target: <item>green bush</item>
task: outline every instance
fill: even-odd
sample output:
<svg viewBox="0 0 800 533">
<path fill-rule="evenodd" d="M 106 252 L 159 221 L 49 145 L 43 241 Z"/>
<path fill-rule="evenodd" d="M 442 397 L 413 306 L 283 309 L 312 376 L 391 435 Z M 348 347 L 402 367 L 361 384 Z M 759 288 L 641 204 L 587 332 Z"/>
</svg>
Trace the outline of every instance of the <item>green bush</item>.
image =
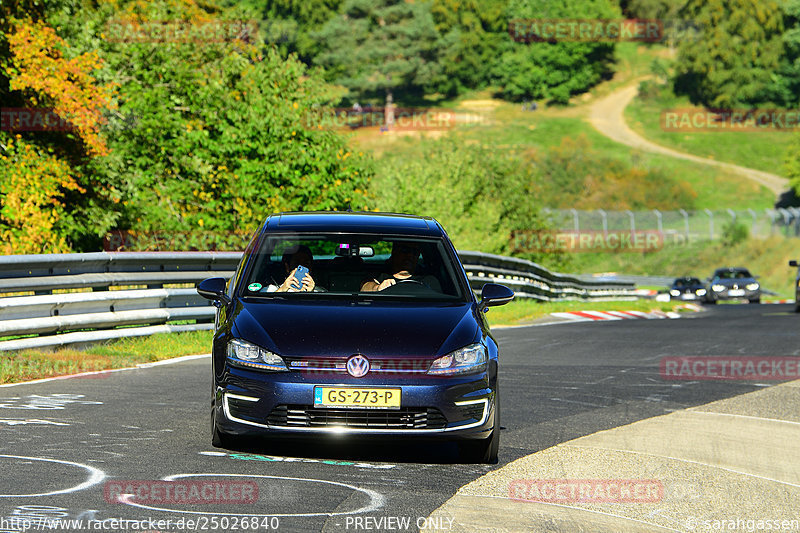
<svg viewBox="0 0 800 533">
<path fill-rule="evenodd" d="M 733 246 L 745 241 L 749 238 L 749 228 L 745 225 L 734 220 L 724 225 L 722 229 L 722 241 L 725 246 Z"/>
<path fill-rule="evenodd" d="M 522 159 L 512 154 L 499 152 L 474 144 L 466 145 L 454 136 L 420 144 L 413 157 L 409 157 L 409 151 L 403 151 L 403 155 L 386 156 L 377 162 L 372 190 L 376 205 L 381 210 L 433 216 L 445 227 L 457 248 L 463 250 L 477 250 L 491 253 L 508 254 L 512 251 L 511 232 L 518 229 L 540 229 L 544 226 L 534 192 L 534 175 Z"/>
</svg>

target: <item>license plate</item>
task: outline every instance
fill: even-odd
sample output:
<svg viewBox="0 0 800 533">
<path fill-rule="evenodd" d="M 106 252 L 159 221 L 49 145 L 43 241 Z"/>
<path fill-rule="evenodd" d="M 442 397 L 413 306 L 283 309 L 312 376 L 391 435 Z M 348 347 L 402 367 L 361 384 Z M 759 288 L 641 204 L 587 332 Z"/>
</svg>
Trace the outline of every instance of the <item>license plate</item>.
<svg viewBox="0 0 800 533">
<path fill-rule="evenodd" d="M 745 290 L 741 289 L 732 289 L 727 292 L 731 296 L 742 296 L 745 294 Z"/>
<path fill-rule="evenodd" d="M 314 407 L 349 407 L 372 408 L 400 408 L 401 388 L 364 388 L 342 387 L 314 387 Z"/>
</svg>

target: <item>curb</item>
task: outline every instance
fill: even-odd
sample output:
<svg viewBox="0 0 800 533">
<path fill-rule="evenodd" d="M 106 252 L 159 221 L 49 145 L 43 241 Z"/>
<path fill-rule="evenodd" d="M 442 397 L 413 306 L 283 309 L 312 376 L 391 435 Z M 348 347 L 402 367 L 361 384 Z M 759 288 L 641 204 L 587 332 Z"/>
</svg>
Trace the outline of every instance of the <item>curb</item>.
<svg viewBox="0 0 800 533">
<path fill-rule="evenodd" d="M 634 319 L 675 319 L 684 316 L 682 313 L 674 312 L 664 312 L 659 310 L 655 310 L 650 312 L 632 311 L 581 311 L 559 312 L 551 313 L 551 316 L 571 322 L 602 321 L 610 321 Z M 686 304 L 678 308 L 685 309 L 691 312 L 699 312 L 703 308 L 695 304 Z"/>
<path fill-rule="evenodd" d="M 513 533 L 521 531 L 557 533 L 588 532 L 632 532 L 673 531 L 689 533 L 715 532 L 720 530 L 759 531 L 768 529 L 748 525 L 768 520 L 775 530 L 796 530 L 800 513 L 800 466 L 796 460 L 800 447 L 797 437 L 800 424 L 800 381 L 794 381 L 651 418 L 574 439 L 522 457 L 467 484 L 431 514 L 432 522 L 450 518 L 450 533 L 474 532 Z M 658 486 L 657 498 L 626 501 L 620 489 L 618 502 L 611 498 L 576 497 L 566 490 L 536 493 L 529 491 L 520 494 L 519 488 L 588 481 L 611 488 L 615 482 L 655 482 Z M 725 527 L 732 520 L 738 527 Z M 434 531 L 430 525 L 420 531 Z"/>
</svg>

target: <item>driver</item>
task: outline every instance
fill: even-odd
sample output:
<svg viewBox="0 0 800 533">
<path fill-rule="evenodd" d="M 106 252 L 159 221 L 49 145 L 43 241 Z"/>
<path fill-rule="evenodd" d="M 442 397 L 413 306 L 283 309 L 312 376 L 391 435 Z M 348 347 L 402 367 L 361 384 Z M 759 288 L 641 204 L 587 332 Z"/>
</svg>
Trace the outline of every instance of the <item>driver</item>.
<svg viewBox="0 0 800 533">
<path fill-rule="evenodd" d="M 441 288 L 437 279 L 431 275 L 421 276 L 412 274 L 416 269 L 421 249 L 418 244 L 412 243 L 395 242 L 392 247 L 392 251 L 387 264 L 388 273 L 382 273 L 378 278 L 368 280 L 362 283 L 361 292 L 372 292 L 381 291 L 402 281 L 413 281 L 427 285 L 431 289 L 441 292 Z"/>
<path fill-rule="evenodd" d="M 310 269 L 313 262 L 313 255 L 310 249 L 304 245 L 299 245 L 294 253 L 287 252 L 282 255 L 282 264 L 286 272 L 287 276 L 281 285 L 274 283 L 270 284 L 267 288 L 267 292 L 309 292 L 314 291 L 316 284 L 312 277 L 310 272 L 303 277 L 302 286 L 295 276 L 295 272 L 298 266 L 302 265 Z"/>
</svg>

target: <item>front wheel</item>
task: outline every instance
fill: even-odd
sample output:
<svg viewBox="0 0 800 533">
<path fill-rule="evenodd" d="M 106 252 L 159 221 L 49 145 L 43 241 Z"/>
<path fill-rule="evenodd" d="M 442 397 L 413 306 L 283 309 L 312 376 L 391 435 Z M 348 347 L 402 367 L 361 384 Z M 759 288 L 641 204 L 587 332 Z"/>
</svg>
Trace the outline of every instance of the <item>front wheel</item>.
<svg viewBox="0 0 800 533">
<path fill-rule="evenodd" d="M 215 408 L 212 407 L 211 416 L 211 426 L 212 446 L 218 448 L 230 448 L 234 446 L 237 439 L 232 435 L 222 432 L 219 428 L 216 423 Z"/>
<path fill-rule="evenodd" d="M 461 459 L 470 463 L 497 464 L 498 460 L 500 437 L 500 419 L 499 402 L 495 393 L 495 411 L 493 429 L 490 437 L 479 441 L 465 441 L 459 443 L 459 450 Z"/>
<path fill-rule="evenodd" d="M 749 303 L 752 304 L 760 304 L 760 298 L 755 298 L 757 299 L 753 299 L 749 300 Z"/>
</svg>

